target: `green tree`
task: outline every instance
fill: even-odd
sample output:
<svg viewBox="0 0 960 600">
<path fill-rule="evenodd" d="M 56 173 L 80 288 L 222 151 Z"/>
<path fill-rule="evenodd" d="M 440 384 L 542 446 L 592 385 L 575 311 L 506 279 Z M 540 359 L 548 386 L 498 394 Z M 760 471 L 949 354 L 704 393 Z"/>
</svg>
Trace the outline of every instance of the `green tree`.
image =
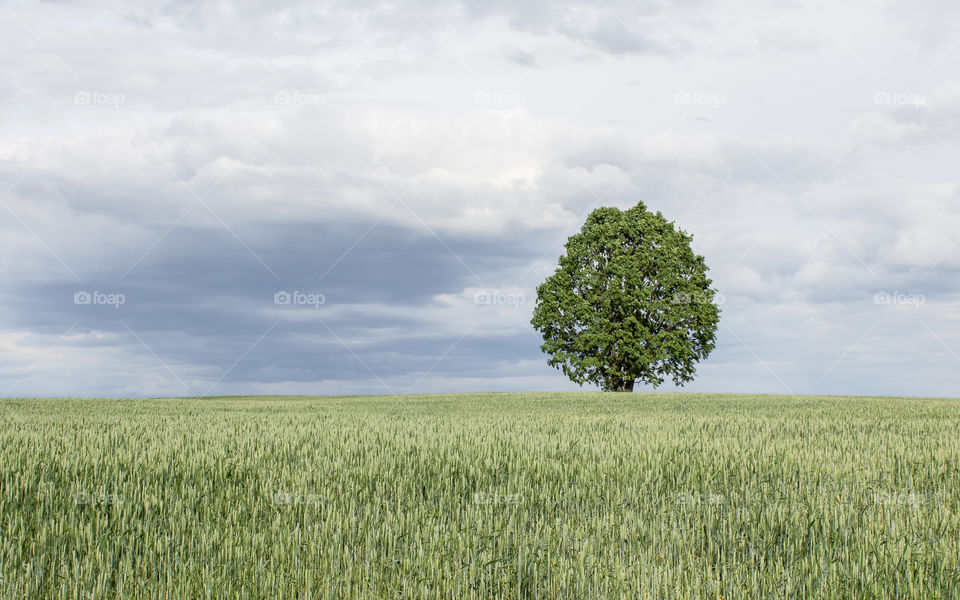
<svg viewBox="0 0 960 600">
<path fill-rule="evenodd" d="M 704 258 L 691 250 L 692 236 L 678 229 L 659 212 L 651 213 L 642 202 L 627 210 L 610 207 L 594 209 L 579 232 L 569 237 L 555 273 L 539 286 L 531 324 L 544 336 L 542 350 L 550 356 L 548 363 L 579 384 L 594 383 L 606 391 L 632 391 L 636 380 L 657 387 L 669 376 L 679 386 L 693 379 L 698 361 L 706 358 L 715 346 L 716 331 L 720 315 Z"/>
</svg>

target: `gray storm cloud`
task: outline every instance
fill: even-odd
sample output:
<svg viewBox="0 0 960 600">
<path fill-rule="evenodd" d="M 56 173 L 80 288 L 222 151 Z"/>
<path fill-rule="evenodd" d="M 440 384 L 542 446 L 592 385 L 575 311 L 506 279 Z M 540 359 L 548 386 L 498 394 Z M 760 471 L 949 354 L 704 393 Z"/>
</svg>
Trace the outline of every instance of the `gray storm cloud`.
<svg viewBox="0 0 960 600">
<path fill-rule="evenodd" d="M 679 3 L 451 3 L 439 10 L 427 3 L 304 3 L 279 9 L 272 3 L 5 3 L 0 80 L 0 391 L 6 395 L 157 395 L 254 393 L 354 393 L 571 389 L 571 384 L 545 364 L 528 323 L 537 285 L 554 267 L 564 241 L 597 205 L 630 206 L 640 199 L 693 233 L 723 299 L 719 346 L 689 389 L 700 391 L 960 395 L 958 293 L 960 206 L 955 166 L 960 158 L 960 84 L 948 32 L 960 15 L 943 2 L 920 3 L 907 14 L 887 3 L 780 3 L 769 7 L 704 1 Z M 276 302 L 280 292 L 324 297 L 319 302 Z"/>
</svg>

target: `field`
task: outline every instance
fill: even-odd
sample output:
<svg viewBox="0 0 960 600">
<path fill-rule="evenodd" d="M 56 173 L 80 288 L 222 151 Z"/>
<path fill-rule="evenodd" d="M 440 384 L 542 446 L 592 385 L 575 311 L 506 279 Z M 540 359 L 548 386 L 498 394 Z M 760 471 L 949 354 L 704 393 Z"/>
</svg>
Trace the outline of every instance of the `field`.
<svg viewBox="0 0 960 600">
<path fill-rule="evenodd" d="M 561 598 L 960 598 L 960 401 L 936 399 L 587 393 L 300 398 L 264 397 L 134 400 L 94 399 L 0 399 L 0 598 L 20 598 Z"/>
</svg>

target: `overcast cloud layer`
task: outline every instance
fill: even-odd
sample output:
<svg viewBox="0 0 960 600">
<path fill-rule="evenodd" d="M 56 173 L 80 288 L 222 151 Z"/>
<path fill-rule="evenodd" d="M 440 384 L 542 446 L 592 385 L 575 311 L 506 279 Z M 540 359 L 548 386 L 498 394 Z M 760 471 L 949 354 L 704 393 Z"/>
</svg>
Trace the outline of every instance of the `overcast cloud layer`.
<svg viewBox="0 0 960 600">
<path fill-rule="evenodd" d="M 695 391 L 960 396 L 960 187 L 960 4 L 947 0 L 849 2 L 575 1 L 566 2 L 356 2 L 222 2 L 4 2 L 0 11 L 0 395 L 154 395 L 512 391 L 576 389 L 539 354 L 539 336 L 528 326 L 536 286 L 552 271 L 565 240 L 597 205 L 628 207 L 641 200 L 693 234 L 724 302 L 718 346 L 688 389 Z"/>
</svg>

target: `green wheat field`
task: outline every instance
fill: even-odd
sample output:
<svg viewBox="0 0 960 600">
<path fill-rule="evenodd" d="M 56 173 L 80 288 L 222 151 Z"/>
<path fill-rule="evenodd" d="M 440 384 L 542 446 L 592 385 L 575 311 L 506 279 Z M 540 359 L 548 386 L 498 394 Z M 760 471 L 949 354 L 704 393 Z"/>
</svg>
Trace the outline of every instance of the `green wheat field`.
<svg viewBox="0 0 960 600">
<path fill-rule="evenodd" d="M 566 393 L 343 397 L 229 397 L 194 399 L 0 399 L 0 598 L 322 598 L 567 599 L 594 598 L 960 598 L 960 400 L 938 399 L 727 395 Z"/>
</svg>

